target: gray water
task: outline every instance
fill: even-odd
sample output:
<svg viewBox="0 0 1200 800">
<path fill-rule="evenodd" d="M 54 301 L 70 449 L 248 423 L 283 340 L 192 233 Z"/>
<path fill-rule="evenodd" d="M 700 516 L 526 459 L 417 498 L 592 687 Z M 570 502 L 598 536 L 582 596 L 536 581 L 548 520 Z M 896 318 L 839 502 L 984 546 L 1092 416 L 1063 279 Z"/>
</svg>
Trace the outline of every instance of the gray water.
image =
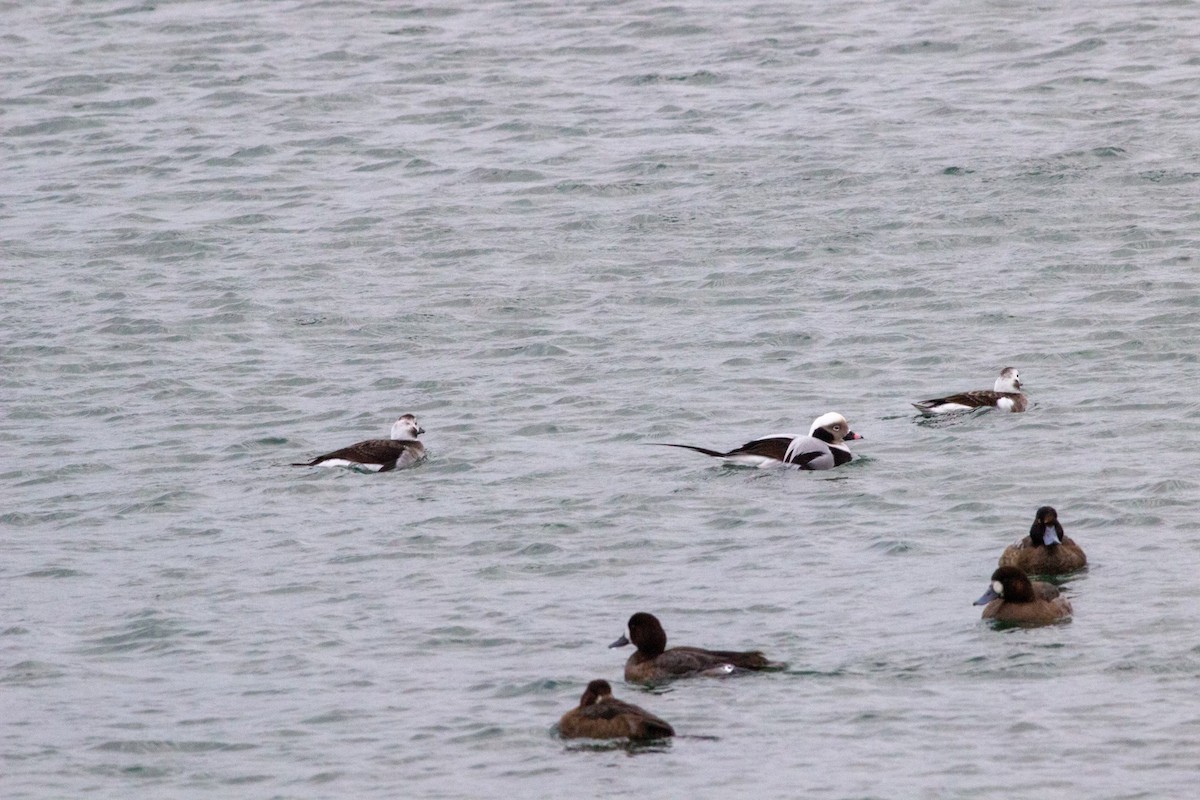
<svg viewBox="0 0 1200 800">
<path fill-rule="evenodd" d="M 1 402 L 0 793 L 5 797 L 492 797 L 1154 798 L 1191 796 L 1200 777 L 1198 467 L 1200 310 L 1200 9 L 1192 2 L 646 3 L 183 2 L 5 3 L 0 9 L 0 398 Z M 1071 623 L 1033 630 L 993 630 L 973 607 L 1002 551 L 1051 503 L 1093 566 L 1064 584 L 1076 610 Z M 788 671 L 645 690 L 620 681 L 625 652 L 605 648 L 636 610 L 657 613 L 675 644 L 764 650 Z M 645 446 L 660 440 L 729 448 L 762 434 L 798 430 L 835 409 L 862 435 L 853 464 L 825 474 L 729 469 L 694 453 Z M 563 743 L 552 727 L 594 677 L 670 721 L 681 735 L 666 745 L 633 749 Z M 415 470 L 378 475 L 286 465 L 386 431 L 399 412 L 419 416 L 431 457 Z M 1003 366 L 1018 366 L 1033 404 L 1028 413 L 920 421 L 908 401 L 989 385 Z"/>
</svg>

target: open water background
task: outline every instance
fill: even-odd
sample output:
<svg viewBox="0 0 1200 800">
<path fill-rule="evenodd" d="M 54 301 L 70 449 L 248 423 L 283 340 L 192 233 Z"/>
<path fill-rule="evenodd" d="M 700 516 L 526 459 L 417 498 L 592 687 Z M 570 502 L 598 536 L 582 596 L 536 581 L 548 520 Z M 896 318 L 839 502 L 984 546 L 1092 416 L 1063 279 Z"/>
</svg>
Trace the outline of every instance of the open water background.
<svg viewBox="0 0 1200 800">
<path fill-rule="evenodd" d="M 97 2 L 0 3 L 0 526 L 0 793 L 5 797 L 694 797 L 1151 798 L 1192 796 L 1200 776 L 1199 459 L 1200 7 L 1191 2 L 610 2 Z M 1037 630 L 992 630 L 973 607 L 1003 547 L 1023 535 L 1040 504 L 1054 504 L 1094 566 L 1066 583 L 1077 613 L 1071 623 Z M 626 652 L 605 649 L 637 610 L 658 613 L 674 643 L 763 650 L 791 665 L 785 673 L 642 690 L 619 681 Z M 842 411 L 864 437 L 853 465 L 820 475 L 728 469 L 692 453 L 643 446 L 664 439 L 724 448 L 779 430 L 803 431 L 826 410 Z M 594 677 L 674 723 L 680 738 L 642 750 L 564 745 L 550 728 Z M 386 430 L 406 410 L 428 428 L 429 462 L 414 470 L 377 476 L 285 465 Z M 1034 405 L 1029 413 L 920 423 L 908 401 L 990 384 L 1002 366 L 1019 366 Z"/>
</svg>

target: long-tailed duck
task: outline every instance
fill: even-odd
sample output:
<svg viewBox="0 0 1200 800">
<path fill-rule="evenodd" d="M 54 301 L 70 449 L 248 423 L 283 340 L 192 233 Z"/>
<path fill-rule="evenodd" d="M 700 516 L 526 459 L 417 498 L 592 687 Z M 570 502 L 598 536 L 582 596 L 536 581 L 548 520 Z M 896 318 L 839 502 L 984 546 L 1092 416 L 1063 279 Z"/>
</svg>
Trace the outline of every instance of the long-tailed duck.
<svg viewBox="0 0 1200 800">
<path fill-rule="evenodd" d="M 999 560 L 999 566 L 1017 567 L 1030 574 L 1041 575 L 1060 575 L 1081 569 L 1087 565 L 1086 555 L 1079 545 L 1064 533 L 1055 508 L 1044 505 L 1037 510 L 1029 535 L 1005 549 Z"/>
<path fill-rule="evenodd" d="M 411 466 L 424 458 L 426 454 L 423 444 L 417 441 L 417 437 L 426 431 L 418 424 L 413 414 L 404 414 L 391 425 L 390 439 L 366 440 L 319 456 L 309 462 L 290 464 L 294 466 L 343 466 L 372 471 L 383 472 Z"/>
<path fill-rule="evenodd" d="M 740 670 L 760 671 L 785 668 L 785 664 L 770 661 L 762 652 L 712 651 L 694 647 L 678 647 L 666 649 L 667 637 L 658 619 L 652 614 L 641 612 L 631 615 L 627 627 L 627 633 L 611 644 L 610 648 L 622 647 L 633 643 L 638 650 L 630 656 L 625 665 L 624 676 L 626 681 L 638 683 L 655 683 L 680 678 L 700 676 L 725 676 Z"/>
<path fill-rule="evenodd" d="M 768 467 L 791 466 L 804 470 L 826 470 L 850 462 L 854 457 L 845 442 L 864 438 L 851 430 L 848 422 L 841 414 L 831 412 L 818 417 L 812 424 L 808 436 L 793 434 L 778 434 L 754 440 L 725 453 L 692 445 L 664 443 L 654 444 L 689 449 L 709 456 L 724 459 L 727 463 L 762 468 Z"/>
<path fill-rule="evenodd" d="M 579 705 L 565 713 L 559 721 L 559 734 L 564 738 L 610 739 L 614 738 L 651 739 L 674 736 L 674 730 L 668 723 L 640 707 L 614 698 L 611 686 L 606 680 L 593 680 L 588 685 L 580 700 Z"/>
<path fill-rule="evenodd" d="M 1043 624 L 1055 622 L 1070 616 L 1073 610 L 1069 601 L 1061 595 L 1058 588 L 1046 582 L 1031 582 L 1025 572 L 1015 566 L 1003 566 L 993 572 L 988 590 L 973 604 L 985 606 L 981 618 L 1023 624 Z"/>
<path fill-rule="evenodd" d="M 1023 412 L 1027 409 L 1027 397 L 1020 391 L 1022 387 L 1017 368 L 1007 367 L 1002 370 L 991 391 L 984 390 L 972 391 L 918 402 L 911 404 L 925 415 L 931 415 L 973 410 L 981 408 L 996 408 L 1002 411 Z"/>
</svg>

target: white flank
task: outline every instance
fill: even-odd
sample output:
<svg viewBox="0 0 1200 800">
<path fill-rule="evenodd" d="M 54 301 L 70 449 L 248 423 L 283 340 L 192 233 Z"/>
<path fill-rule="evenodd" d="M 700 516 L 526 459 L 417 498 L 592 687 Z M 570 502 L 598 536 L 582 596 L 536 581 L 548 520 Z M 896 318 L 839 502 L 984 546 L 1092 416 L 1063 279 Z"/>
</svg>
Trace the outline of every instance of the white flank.
<svg viewBox="0 0 1200 800">
<path fill-rule="evenodd" d="M 366 464 L 343 459 L 329 459 L 318 464 L 315 466 L 330 467 L 348 467 L 365 471 L 376 472 L 382 468 L 383 464 Z"/>
<path fill-rule="evenodd" d="M 944 403 L 928 408 L 921 408 L 923 412 L 929 414 L 938 414 L 951 413 L 955 412 L 973 410 L 974 407 L 965 405 L 958 403 Z"/>
<path fill-rule="evenodd" d="M 758 468 L 775 468 L 789 466 L 776 459 L 754 455 L 738 455 L 723 458 L 727 463 Z"/>
</svg>

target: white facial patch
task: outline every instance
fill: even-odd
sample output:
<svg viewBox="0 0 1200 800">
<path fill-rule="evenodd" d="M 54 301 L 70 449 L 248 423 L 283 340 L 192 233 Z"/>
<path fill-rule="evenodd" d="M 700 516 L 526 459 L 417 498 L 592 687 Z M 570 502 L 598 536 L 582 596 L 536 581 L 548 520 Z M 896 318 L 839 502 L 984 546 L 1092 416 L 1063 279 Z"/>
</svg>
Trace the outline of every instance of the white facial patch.
<svg viewBox="0 0 1200 800">
<path fill-rule="evenodd" d="M 1003 597 L 1003 584 L 999 581 L 993 581 L 991 585 L 992 590 L 999 596 Z"/>
<path fill-rule="evenodd" d="M 840 433 L 848 429 L 848 422 L 841 414 L 834 412 L 829 412 L 817 418 L 812 425 L 809 432 L 810 437 L 817 429 L 828 428 L 832 430 L 832 426 L 837 425 L 841 425 Z"/>
</svg>

